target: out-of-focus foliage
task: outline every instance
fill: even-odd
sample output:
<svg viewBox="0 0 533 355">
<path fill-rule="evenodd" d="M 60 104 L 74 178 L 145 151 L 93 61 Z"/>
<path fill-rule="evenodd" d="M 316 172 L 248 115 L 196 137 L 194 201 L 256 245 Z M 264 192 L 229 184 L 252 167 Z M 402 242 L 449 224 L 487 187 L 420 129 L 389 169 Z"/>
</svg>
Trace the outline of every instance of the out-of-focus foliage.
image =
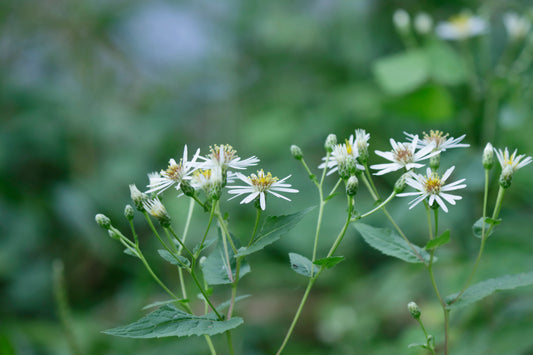
<svg viewBox="0 0 533 355">
<path fill-rule="evenodd" d="M 471 267 L 479 242 L 465 222 L 479 218 L 482 182 L 481 151 L 488 139 L 497 147 L 511 146 L 528 155 L 533 154 L 532 68 L 504 78 L 491 74 L 500 60 L 511 61 L 531 39 L 510 45 L 502 24 L 502 14 L 509 10 L 531 15 L 527 1 L 458 1 L 400 2 L 363 0 L 353 1 L 134 1 L 11 0 L 0 2 L 0 300 L 0 354 L 68 354 L 70 348 L 58 317 L 53 295 L 52 261 L 63 260 L 70 306 L 71 330 L 83 354 L 174 354 L 179 345 L 182 353 L 197 354 L 207 352 L 202 339 L 131 340 L 111 337 L 100 332 L 141 317 L 142 306 L 165 297 L 142 268 L 95 225 L 93 217 L 98 211 L 109 215 L 116 224 L 127 225 L 121 213 L 128 200 L 130 183 L 144 186 L 147 172 L 159 170 L 186 145 L 206 151 L 209 144 L 231 143 L 242 156 L 258 155 L 266 169 L 279 176 L 293 175 L 293 185 L 301 191 L 291 204 L 279 201 L 275 207 L 291 213 L 315 203 L 314 191 L 304 172 L 288 152 L 292 142 L 301 146 L 308 161 L 319 163 L 325 136 L 332 132 L 343 138 L 362 127 L 372 134 L 370 149 L 386 150 L 389 137 L 400 139 L 403 131 L 421 134 L 423 130 L 441 129 L 456 137 L 466 132 L 471 149 L 452 153 L 441 164 L 456 165 L 456 174 L 466 177 L 471 192 L 445 216 L 440 224 L 454 226 L 449 253 L 441 255 L 436 269 L 443 288 L 455 293 L 464 282 L 465 270 Z M 286 353 L 291 354 L 418 354 L 406 345 L 420 340 L 421 333 L 405 308 L 416 297 L 430 332 L 440 333 L 442 319 L 424 270 L 417 265 L 403 265 L 367 247 L 353 230 L 342 244 L 344 260 L 318 282 Z M 293 251 L 306 255 L 311 250 L 313 227 L 304 222 L 273 246 L 258 254 L 251 266 L 256 277 L 242 280 L 243 293 L 253 294 L 237 306 L 248 327 L 236 332 L 236 342 L 244 354 L 274 353 L 306 284 L 303 278 L 290 270 L 288 252 Z M 532 289 L 502 293 L 452 315 L 452 345 L 455 354 L 525 354 L 533 352 L 533 340 L 523 335 L 533 332 Z M 476 280 L 533 270 L 533 240 L 529 221 L 533 208 L 533 175 L 530 166 L 517 173 L 503 205 L 502 224 L 490 239 Z M 425 38 L 418 49 L 404 49 L 390 18 L 398 5 L 412 14 L 425 10 L 438 22 L 467 7 L 488 19 L 491 31 L 468 42 L 471 58 L 463 56 L 460 44 Z M 413 237 L 424 232 L 417 210 L 407 211 L 405 201 L 398 200 L 390 208 Z M 234 211 L 234 232 L 249 231 L 254 208 L 238 209 L 232 200 L 226 206 Z M 177 217 L 176 226 L 182 229 L 186 205 L 170 196 L 165 201 Z M 336 235 L 339 214 L 331 210 L 323 231 Z M 140 230 L 141 241 L 152 247 L 154 262 L 158 254 L 147 230 Z M 157 263 L 158 271 L 170 279 L 174 276 L 169 264 Z M 481 81 L 479 91 L 468 91 L 470 80 Z M 381 180 L 381 189 L 391 189 L 393 177 Z M 361 191 L 362 206 L 371 206 L 371 199 Z M 476 72 L 467 69 L 465 59 L 472 59 Z M 486 122 L 487 111 L 494 112 L 495 122 Z M 491 87 L 497 100 L 485 100 Z M 509 57 L 500 58 L 507 46 Z"/>
</svg>

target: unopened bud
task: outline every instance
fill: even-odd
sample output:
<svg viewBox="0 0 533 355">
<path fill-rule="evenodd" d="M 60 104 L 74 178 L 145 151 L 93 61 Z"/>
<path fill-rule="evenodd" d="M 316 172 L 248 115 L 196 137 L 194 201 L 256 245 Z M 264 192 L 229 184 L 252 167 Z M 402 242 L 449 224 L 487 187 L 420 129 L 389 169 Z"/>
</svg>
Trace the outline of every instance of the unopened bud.
<svg viewBox="0 0 533 355">
<path fill-rule="evenodd" d="M 346 183 L 346 192 L 348 196 L 355 196 L 358 190 L 358 179 L 355 175 L 351 175 L 353 176 L 350 176 Z"/>
<path fill-rule="evenodd" d="M 406 187 L 406 179 L 411 175 L 408 173 L 404 173 L 395 183 L 394 187 L 394 191 L 397 195 L 398 194 L 404 191 Z"/>
<path fill-rule="evenodd" d="M 489 142 L 484 149 L 483 153 L 482 162 L 483 166 L 486 170 L 490 170 L 493 166 L 494 160 L 493 154 L 494 156 L 494 149 L 490 142 Z"/>
<path fill-rule="evenodd" d="M 188 181 L 184 180 L 183 180 L 180 185 L 180 187 L 182 191 L 185 195 L 190 197 L 195 195 L 195 189 L 190 185 Z"/>
<path fill-rule="evenodd" d="M 408 13 L 404 10 L 402 9 L 398 9 L 394 12 L 393 17 L 393 22 L 396 28 L 399 32 L 404 32 L 408 30 L 410 23 L 410 17 Z"/>
<path fill-rule="evenodd" d="M 128 204 L 125 207 L 124 211 L 124 215 L 129 221 L 133 220 L 134 216 L 134 210 L 132 206 Z"/>
<path fill-rule="evenodd" d="M 432 17 L 428 14 L 424 12 L 423 12 L 416 14 L 414 21 L 414 27 L 417 33 L 421 35 L 425 35 L 430 33 L 433 27 L 433 21 Z"/>
<path fill-rule="evenodd" d="M 499 184 L 505 189 L 509 188 L 511 185 L 513 174 L 514 172 L 512 167 L 510 166 L 506 166 L 502 171 L 499 178 Z"/>
<path fill-rule="evenodd" d="M 291 145 L 290 149 L 292 155 L 295 159 L 300 160 L 303 158 L 303 153 L 300 147 L 296 145 Z"/>
<path fill-rule="evenodd" d="M 113 239 L 119 240 L 120 238 L 119 234 L 115 231 L 111 229 L 108 230 L 108 235 Z"/>
<path fill-rule="evenodd" d="M 410 313 L 414 319 L 419 319 L 421 314 L 421 312 L 418 306 L 415 302 L 409 302 L 407 306 Z"/>
<path fill-rule="evenodd" d="M 111 226 L 111 222 L 109 218 L 106 216 L 102 214 L 98 214 L 95 216 L 95 220 L 98 225 L 103 228 L 107 230 L 109 230 Z"/>
<path fill-rule="evenodd" d="M 353 155 L 349 155 L 342 161 L 338 163 L 338 170 L 339 176 L 343 179 L 349 179 L 353 174 L 354 176 L 357 172 L 357 160 Z"/>
<path fill-rule="evenodd" d="M 159 199 L 155 198 L 156 199 L 146 200 L 143 204 L 145 210 L 158 220 L 162 227 L 167 228 L 171 225 L 171 220 L 169 215 L 166 209 Z"/>
<path fill-rule="evenodd" d="M 141 192 L 134 184 L 130 184 L 129 186 L 130 190 L 130 195 L 133 202 L 138 211 L 142 212 L 146 211 L 145 210 L 143 206 L 143 202 L 149 197 L 146 194 Z"/>
<path fill-rule="evenodd" d="M 326 139 L 325 144 L 325 148 L 327 152 L 332 152 L 334 148 L 337 143 L 337 138 L 335 134 L 329 134 Z"/>
<path fill-rule="evenodd" d="M 429 164 L 431 169 L 434 171 L 438 170 L 438 169 L 440 165 L 440 153 L 431 157 L 430 160 Z"/>
</svg>

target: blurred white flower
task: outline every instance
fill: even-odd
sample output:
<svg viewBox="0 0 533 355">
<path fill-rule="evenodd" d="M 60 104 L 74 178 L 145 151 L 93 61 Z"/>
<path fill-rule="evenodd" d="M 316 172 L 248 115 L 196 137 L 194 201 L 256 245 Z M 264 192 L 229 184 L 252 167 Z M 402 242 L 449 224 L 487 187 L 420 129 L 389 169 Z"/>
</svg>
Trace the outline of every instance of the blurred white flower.
<svg viewBox="0 0 533 355">
<path fill-rule="evenodd" d="M 463 12 L 463 13 L 452 17 L 446 22 L 439 23 L 436 28 L 436 32 L 439 37 L 449 40 L 463 40 L 467 38 L 477 36 L 483 34 L 487 31 L 487 24 L 485 20 L 480 17 Z"/>
<path fill-rule="evenodd" d="M 414 173 L 405 180 L 407 184 L 417 190 L 416 192 L 401 193 L 396 196 L 418 196 L 409 202 L 409 209 L 411 209 L 422 201 L 428 198 L 428 203 L 430 207 L 436 202 L 446 213 L 448 210 L 445 201 L 455 206 L 455 200 L 461 200 L 462 196 L 453 195 L 446 192 L 464 188 L 465 188 L 467 184 L 462 184 L 466 179 L 462 179 L 447 185 L 444 184 L 453 171 L 455 167 L 453 166 L 447 170 L 442 177 L 439 177 L 437 173 L 428 168 L 427 167 L 426 176 Z"/>
<path fill-rule="evenodd" d="M 416 148 L 423 148 L 429 145 L 433 145 L 433 149 L 440 152 L 451 148 L 468 147 L 471 145 L 459 143 L 464 139 L 466 135 L 463 135 L 457 138 L 449 137 L 448 133 L 444 134 L 444 132 L 437 130 L 431 130 L 428 135 L 425 131 L 423 134 L 423 139 L 418 141 Z M 404 133 L 408 138 L 408 140 L 412 142 L 416 136 L 405 132 Z"/>
<path fill-rule="evenodd" d="M 431 32 L 431 31 L 433 27 L 433 21 L 432 17 L 428 14 L 424 12 L 420 12 L 415 16 L 414 23 L 414 27 L 417 33 L 421 35 L 426 35 Z"/>
<path fill-rule="evenodd" d="M 404 31 L 408 30 L 410 23 L 410 17 L 408 13 L 403 9 L 398 9 L 394 12 L 393 17 L 393 22 L 398 31 Z"/>
<path fill-rule="evenodd" d="M 512 12 L 508 12 L 503 15 L 503 22 L 506 29 L 509 35 L 512 40 L 519 40 L 525 37 L 528 33 L 531 27 L 531 23 L 530 19 L 526 16 L 521 16 L 517 14 Z"/>
</svg>

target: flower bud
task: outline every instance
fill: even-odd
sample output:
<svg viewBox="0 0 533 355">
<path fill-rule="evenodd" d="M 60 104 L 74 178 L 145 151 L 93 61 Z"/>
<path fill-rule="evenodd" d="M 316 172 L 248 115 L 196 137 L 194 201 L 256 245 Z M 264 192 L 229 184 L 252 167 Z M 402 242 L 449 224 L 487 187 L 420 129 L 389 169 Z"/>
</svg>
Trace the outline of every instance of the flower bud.
<svg viewBox="0 0 533 355">
<path fill-rule="evenodd" d="M 396 28 L 399 32 L 404 32 L 408 30 L 409 29 L 410 21 L 410 17 L 408 13 L 404 10 L 402 9 L 398 9 L 394 12 L 393 17 L 393 22 Z"/>
<path fill-rule="evenodd" d="M 346 183 L 346 192 L 348 196 L 355 196 L 358 190 L 358 179 L 355 175 L 351 175 L 353 176 L 350 176 Z"/>
<path fill-rule="evenodd" d="M 411 175 L 408 173 L 404 173 L 395 183 L 394 187 L 394 191 L 396 194 L 400 193 L 404 191 L 406 187 L 406 179 Z"/>
<path fill-rule="evenodd" d="M 410 313 L 414 319 L 419 319 L 421 314 L 421 312 L 418 306 L 415 302 L 409 302 L 407 306 Z"/>
<path fill-rule="evenodd" d="M 303 158 L 303 153 L 300 147 L 296 145 L 291 145 L 290 149 L 292 155 L 295 159 L 300 160 Z"/>
<path fill-rule="evenodd" d="M 133 202 L 138 211 L 142 212 L 146 211 L 145 210 L 143 206 L 143 202 L 149 197 L 146 194 L 141 192 L 134 184 L 130 184 L 129 186 L 130 190 L 130 195 Z"/>
<path fill-rule="evenodd" d="M 124 211 L 124 215 L 129 221 L 133 220 L 134 216 L 134 210 L 132 206 L 128 204 L 125 207 Z"/>
<path fill-rule="evenodd" d="M 434 171 L 438 170 L 438 169 L 440 165 L 440 153 L 435 155 L 430 158 L 430 162 L 429 164 L 431 169 Z"/>
<path fill-rule="evenodd" d="M 108 231 L 108 235 L 113 239 L 119 240 L 120 238 L 120 237 L 114 230 L 110 229 Z"/>
<path fill-rule="evenodd" d="M 188 181 L 184 180 L 183 180 L 180 185 L 180 187 L 182 191 L 185 195 L 190 197 L 195 195 L 195 189 L 190 185 Z"/>
<path fill-rule="evenodd" d="M 110 219 L 106 216 L 102 214 L 96 214 L 95 219 L 96 223 L 101 227 L 107 230 L 109 230 L 111 227 L 111 223 Z"/>
<path fill-rule="evenodd" d="M 157 198 L 153 199 L 144 201 L 143 206 L 145 210 L 158 220 L 162 227 L 167 228 L 170 226 L 171 219 L 166 209 L 159 199 Z"/>
<path fill-rule="evenodd" d="M 490 142 L 489 142 L 484 149 L 483 153 L 482 162 L 483 166 L 486 170 L 490 170 L 493 166 L 494 160 L 493 156 L 494 154 L 494 149 Z"/>
<path fill-rule="evenodd" d="M 430 33 L 433 27 L 433 21 L 432 17 L 428 14 L 424 12 L 423 12 L 416 14 L 414 21 L 414 27 L 417 33 L 421 35 L 426 35 Z"/>
<path fill-rule="evenodd" d="M 338 163 L 338 170 L 339 176 L 343 179 L 349 179 L 353 174 L 354 176 L 357 172 L 357 159 L 352 155 L 348 155 L 345 159 L 339 162 Z"/>
<path fill-rule="evenodd" d="M 506 166 L 502 171 L 499 178 L 499 184 L 505 189 L 509 188 L 511 185 L 513 174 L 514 172 L 512 167 L 510 166 Z"/>
<path fill-rule="evenodd" d="M 334 147 L 337 143 L 337 138 L 335 134 L 329 134 L 326 139 L 325 144 L 325 148 L 327 152 L 332 152 L 334 148 Z"/>
</svg>

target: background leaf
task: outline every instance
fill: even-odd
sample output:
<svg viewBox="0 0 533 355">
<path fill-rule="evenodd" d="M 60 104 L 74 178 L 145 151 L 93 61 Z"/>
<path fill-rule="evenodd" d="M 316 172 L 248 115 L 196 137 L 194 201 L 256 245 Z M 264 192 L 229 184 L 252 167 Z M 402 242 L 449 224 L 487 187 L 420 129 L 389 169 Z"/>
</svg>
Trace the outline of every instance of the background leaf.
<svg viewBox="0 0 533 355">
<path fill-rule="evenodd" d="M 158 252 L 161 257 L 168 262 L 172 264 L 182 268 L 186 266 L 189 267 L 190 265 L 190 261 L 186 258 L 180 255 L 173 256 L 171 253 L 166 250 L 159 249 Z"/>
<path fill-rule="evenodd" d="M 481 217 L 473 224 L 472 228 L 472 232 L 475 237 L 480 238 L 482 237 L 483 229 L 483 224 L 485 224 L 485 228 L 486 238 L 493 234 L 494 230 L 494 227 L 499 224 L 502 220 L 495 220 L 491 218 L 487 217 L 485 217 L 485 223 L 483 223 L 483 217 Z"/>
<path fill-rule="evenodd" d="M 425 52 L 421 50 L 413 50 L 403 53 L 397 54 L 380 59 L 374 63 L 373 71 L 378 83 L 385 92 L 392 95 L 400 95 L 408 93 L 420 87 L 429 77 L 429 66 Z"/>
<path fill-rule="evenodd" d="M 289 253 L 290 260 L 291 264 L 291 268 L 296 272 L 302 275 L 307 277 L 311 277 L 312 275 L 312 270 L 315 269 L 315 270 L 319 268 L 314 267 L 312 261 L 307 258 L 303 256 L 296 253 Z"/>
</svg>

